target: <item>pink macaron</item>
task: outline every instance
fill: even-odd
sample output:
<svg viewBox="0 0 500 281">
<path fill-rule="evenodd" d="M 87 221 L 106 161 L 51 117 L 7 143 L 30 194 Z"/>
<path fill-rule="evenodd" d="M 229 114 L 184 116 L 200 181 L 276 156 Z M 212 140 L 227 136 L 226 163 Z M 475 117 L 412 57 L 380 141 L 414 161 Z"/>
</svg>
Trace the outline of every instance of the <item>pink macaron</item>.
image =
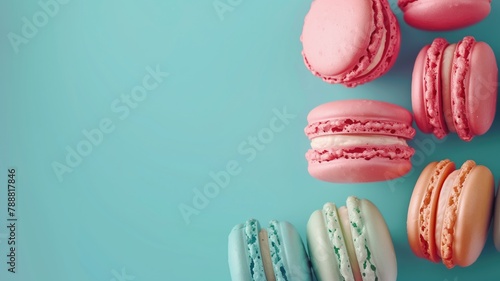
<svg viewBox="0 0 500 281">
<path fill-rule="evenodd" d="M 311 148 L 306 154 L 309 173 L 314 177 L 321 180 L 331 182 L 370 182 L 388 180 L 402 176 L 409 172 L 412 166 L 410 159 L 414 153 L 414 149 L 408 146 L 407 141 L 413 138 L 416 130 L 412 127 L 412 117 L 409 111 L 399 106 L 385 102 L 369 100 L 343 100 L 324 104 L 312 109 L 307 118 L 308 124 L 304 132 L 311 141 Z"/>
<path fill-rule="evenodd" d="M 303 46 L 302 54 L 307 68 L 315 75 L 332 84 L 342 84 L 348 87 L 353 87 L 373 80 L 385 74 L 394 64 L 400 49 L 400 33 L 399 24 L 389 5 L 388 0 L 314 0 L 305 18 L 301 39 Z"/>
<path fill-rule="evenodd" d="M 491 0 L 398 0 L 398 5 L 404 13 L 404 19 L 409 25 L 419 29 L 435 31 L 442 30 L 451 30 L 466 27 L 479 22 L 485 18 L 490 13 L 491 7 Z"/>
<path fill-rule="evenodd" d="M 439 140 L 451 132 L 456 132 L 463 141 L 470 141 L 474 136 L 481 135 L 487 132 L 493 123 L 496 109 L 497 89 L 497 81 L 498 70 L 494 53 L 490 46 L 483 42 L 478 42 L 472 37 L 468 36 L 456 44 L 449 44 L 445 39 L 439 38 L 435 39 L 432 44 L 425 46 L 418 55 L 414 67 L 412 81 L 412 105 L 417 126 L 425 133 L 433 133 Z"/>
</svg>

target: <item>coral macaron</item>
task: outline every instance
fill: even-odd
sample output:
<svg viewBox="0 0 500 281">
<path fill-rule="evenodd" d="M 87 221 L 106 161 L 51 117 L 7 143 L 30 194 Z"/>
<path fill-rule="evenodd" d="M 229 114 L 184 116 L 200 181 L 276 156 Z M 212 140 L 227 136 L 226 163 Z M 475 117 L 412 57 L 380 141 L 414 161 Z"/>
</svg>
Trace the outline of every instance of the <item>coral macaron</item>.
<svg viewBox="0 0 500 281">
<path fill-rule="evenodd" d="M 402 176 L 411 170 L 410 158 L 414 155 L 414 149 L 408 146 L 407 141 L 414 137 L 416 131 L 412 127 L 412 117 L 409 111 L 399 106 L 385 102 L 370 100 L 342 100 L 324 104 L 312 109 L 307 118 L 308 122 L 305 133 L 311 141 L 311 148 L 306 154 L 309 173 L 314 177 L 321 180 L 331 182 L 370 182 L 388 180 Z"/>
<path fill-rule="evenodd" d="M 404 19 L 406 23 L 416 28 L 427 30 L 451 30 L 465 27 L 476 23 L 482 20 L 490 13 L 491 7 L 491 0 L 398 0 L 398 5 L 404 13 Z"/>
<path fill-rule="evenodd" d="M 439 38 L 435 39 L 432 44 L 425 46 L 418 55 L 414 67 L 412 81 L 412 105 L 417 126 L 425 133 L 432 133 L 438 138 L 442 138 L 450 132 L 456 132 L 463 141 L 470 141 L 475 136 L 485 134 L 492 125 L 496 110 L 498 69 L 494 53 L 490 46 L 483 42 L 477 42 L 473 37 L 468 36 L 456 44 L 449 44 L 445 39 Z"/>
<path fill-rule="evenodd" d="M 399 24 L 389 5 L 388 0 L 314 0 L 305 19 L 301 39 L 303 46 L 302 54 L 307 68 L 315 75 L 332 84 L 342 84 L 349 87 L 353 87 L 373 80 L 385 74 L 393 65 L 398 55 L 400 47 L 400 33 Z"/>
<path fill-rule="evenodd" d="M 492 173 L 486 166 L 476 165 L 475 161 L 468 160 L 456 171 L 454 163 L 448 160 L 437 162 L 432 162 L 423 170 L 414 188 L 410 202 L 407 217 L 407 230 L 410 247 L 416 256 L 435 262 L 442 261 L 448 269 L 457 265 L 463 267 L 469 266 L 476 261 L 485 245 L 492 212 L 494 196 L 494 179 Z"/>
</svg>

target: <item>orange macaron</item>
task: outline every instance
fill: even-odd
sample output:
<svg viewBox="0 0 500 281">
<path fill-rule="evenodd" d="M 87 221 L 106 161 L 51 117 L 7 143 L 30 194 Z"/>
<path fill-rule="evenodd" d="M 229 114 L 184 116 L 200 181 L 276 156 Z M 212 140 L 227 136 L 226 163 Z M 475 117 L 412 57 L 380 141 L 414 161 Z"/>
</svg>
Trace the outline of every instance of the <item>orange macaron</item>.
<svg viewBox="0 0 500 281">
<path fill-rule="evenodd" d="M 410 247 L 416 256 L 435 262 L 442 261 L 448 269 L 457 265 L 463 267 L 473 264 L 478 258 L 486 243 L 488 230 L 491 218 L 494 198 L 494 178 L 491 172 L 487 167 L 480 165 L 471 160 L 466 161 L 457 171 L 454 163 L 449 160 L 443 160 L 439 162 L 432 162 L 423 170 L 417 181 L 410 201 L 407 218 L 407 230 Z"/>
</svg>

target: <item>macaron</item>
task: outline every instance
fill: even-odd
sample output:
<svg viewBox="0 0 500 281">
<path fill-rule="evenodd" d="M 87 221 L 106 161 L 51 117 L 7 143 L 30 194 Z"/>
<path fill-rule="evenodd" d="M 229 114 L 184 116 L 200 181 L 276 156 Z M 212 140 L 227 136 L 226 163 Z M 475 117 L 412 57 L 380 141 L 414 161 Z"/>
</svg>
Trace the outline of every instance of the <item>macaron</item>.
<svg viewBox="0 0 500 281">
<path fill-rule="evenodd" d="M 321 210 L 314 211 L 310 217 L 307 226 L 307 243 L 314 272 L 318 281 L 357 280 L 380 280 L 389 281 L 396 280 L 397 274 L 397 263 L 393 243 L 385 221 L 377 207 L 370 200 L 360 199 L 352 196 L 347 198 L 346 205 L 339 208 L 333 203 L 326 203 Z"/>
<path fill-rule="evenodd" d="M 410 112 L 402 107 L 382 101 L 366 100 L 342 100 L 326 103 L 315 108 L 307 115 L 308 124 L 305 130 L 305 134 L 311 141 L 311 147 L 305 155 L 308 162 L 308 172 L 317 179 L 329 182 L 373 182 L 393 179 L 404 175 L 409 172 L 412 166 L 410 159 L 414 153 L 414 149 L 407 145 L 407 140 L 414 138 L 415 130 L 412 126 L 412 116 Z"/>
<path fill-rule="evenodd" d="M 494 52 L 488 44 L 483 42 L 477 42 L 472 36 L 468 36 L 456 44 L 449 44 L 445 39 L 437 38 L 429 45 L 423 47 L 416 59 L 413 71 L 412 82 L 412 105 L 417 125 L 423 133 L 433 133 L 439 140 L 451 132 L 456 132 L 463 141 L 470 141 L 475 136 L 485 134 L 491 126 L 495 117 L 498 82 L 498 69 Z"/>
<path fill-rule="evenodd" d="M 436 31 L 452 30 L 469 26 L 479 22 L 489 15 L 491 8 L 491 0 L 398 0 L 398 5 L 404 14 L 404 19 L 407 24 L 416 28 L 425 30 Z"/>
<path fill-rule="evenodd" d="M 228 259 L 231 277 L 232 281 L 273 281 L 278 280 L 301 281 L 312 281 L 312 274 L 309 259 L 302 241 L 299 235 L 293 225 L 287 222 L 271 221 L 267 229 L 261 228 L 259 222 L 253 218 L 243 224 L 239 224 L 234 227 L 230 233 L 228 239 Z"/>
<path fill-rule="evenodd" d="M 449 160 L 443 160 L 439 162 L 433 162 L 427 165 L 418 178 L 411 197 L 407 217 L 407 231 L 410 247 L 416 256 L 435 262 L 442 261 L 447 268 L 452 268 L 457 265 L 463 267 L 469 266 L 475 262 L 483 249 L 487 239 L 488 230 L 491 218 L 494 196 L 494 179 L 492 173 L 487 167 L 480 165 L 471 160 L 466 161 L 459 170 L 455 170 L 455 164 Z"/>
<path fill-rule="evenodd" d="M 373 80 L 385 74 L 393 65 L 399 53 L 401 36 L 398 22 L 389 5 L 388 0 L 313 0 L 310 9 L 305 17 L 301 39 L 303 46 L 302 54 L 306 67 L 315 75 L 332 84 L 342 84 L 348 87 L 353 87 Z"/>
</svg>

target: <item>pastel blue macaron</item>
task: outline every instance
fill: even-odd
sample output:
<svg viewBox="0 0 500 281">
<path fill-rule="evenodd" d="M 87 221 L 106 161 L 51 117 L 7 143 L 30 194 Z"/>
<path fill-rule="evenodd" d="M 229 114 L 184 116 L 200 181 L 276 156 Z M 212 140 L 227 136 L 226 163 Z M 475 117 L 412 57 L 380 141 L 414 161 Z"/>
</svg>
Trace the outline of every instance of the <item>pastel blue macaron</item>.
<svg viewBox="0 0 500 281">
<path fill-rule="evenodd" d="M 262 229 L 258 221 L 253 218 L 243 224 L 239 224 L 234 227 L 228 237 L 228 259 L 231 276 L 232 281 L 312 281 L 312 272 L 310 262 L 303 243 L 299 235 L 293 225 L 287 222 L 279 222 L 275 220 L 271 221 L 267 229 Z"/>
</svg>

